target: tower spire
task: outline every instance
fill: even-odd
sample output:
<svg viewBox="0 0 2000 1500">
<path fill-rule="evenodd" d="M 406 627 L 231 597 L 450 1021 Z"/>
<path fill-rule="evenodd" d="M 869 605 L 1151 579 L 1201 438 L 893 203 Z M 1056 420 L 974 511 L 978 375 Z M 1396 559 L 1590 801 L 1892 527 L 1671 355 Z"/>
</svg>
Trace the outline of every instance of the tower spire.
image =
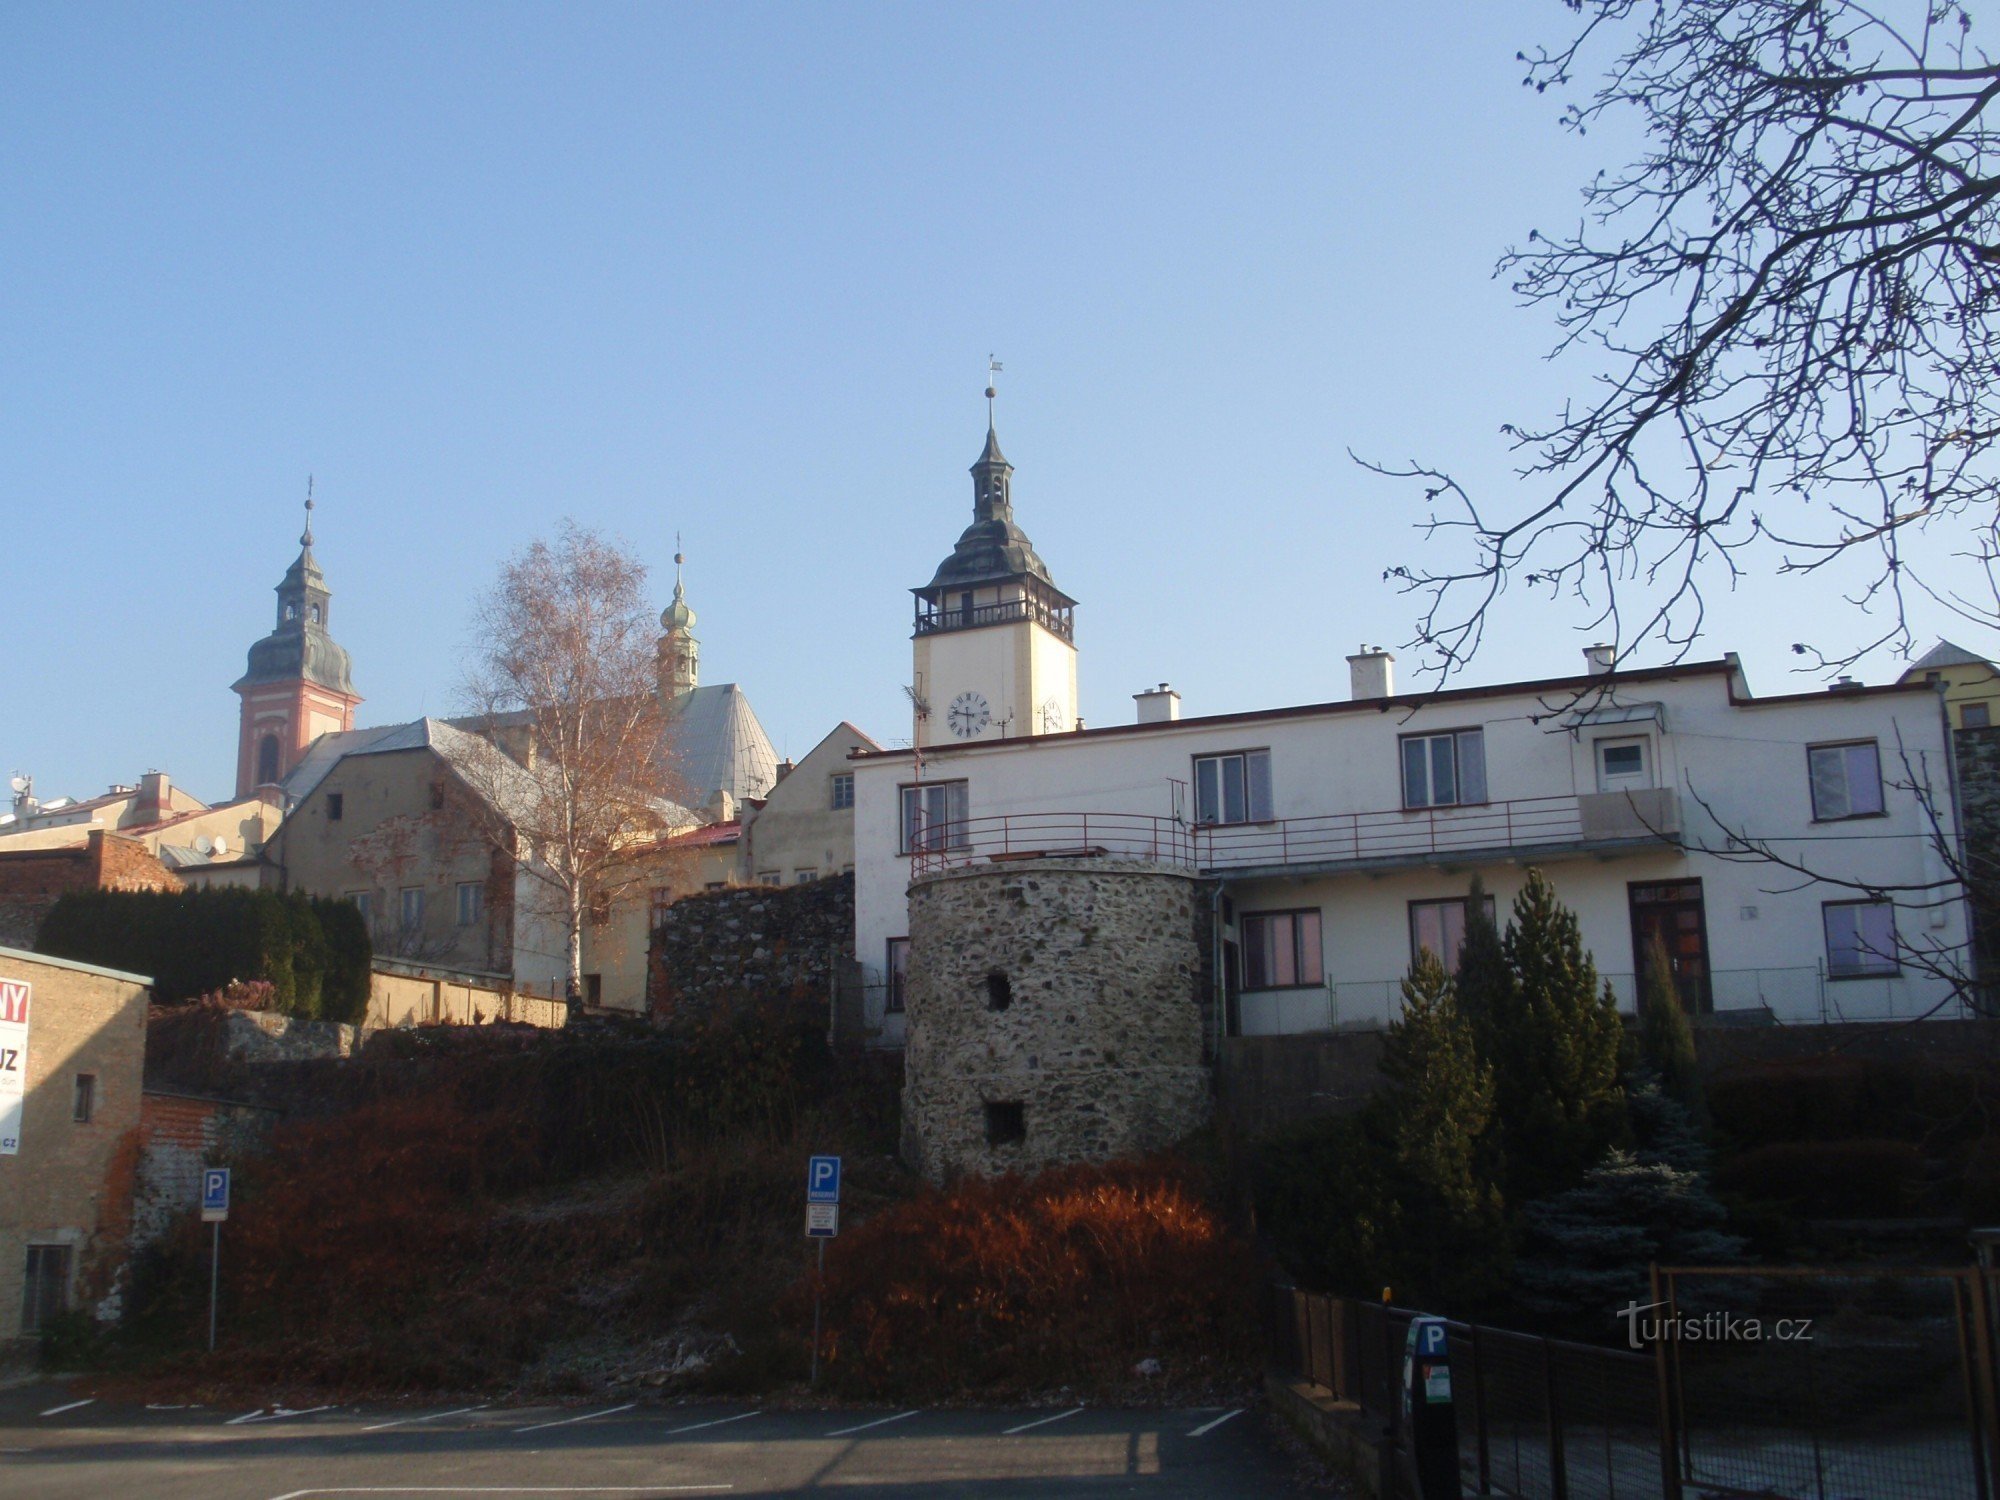
<svg viewBox="0 0 2000 1500">
<path fill-rule="evenodd" d="M 312 534 L 311 521 L 315 503 L 313 497 L 314 479 L 309 474 L 307 492 L 304 507 L 306 513 L 304 529 L 300 538 L 301 547 L 308 549 L 313 545 L 314 538 Z"/>
</svg>

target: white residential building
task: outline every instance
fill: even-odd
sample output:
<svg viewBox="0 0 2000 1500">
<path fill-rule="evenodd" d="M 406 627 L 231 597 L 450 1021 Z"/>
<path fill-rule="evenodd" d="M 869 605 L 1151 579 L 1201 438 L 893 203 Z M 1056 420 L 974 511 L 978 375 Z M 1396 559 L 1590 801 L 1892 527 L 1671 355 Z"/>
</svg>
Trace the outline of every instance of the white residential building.
<svg viewBox="0 0 2000 1500">
<path fill-rule="evenodd" d="M 1138 858 L 1190 865 L 1213 878 L 1211 1023 L 1220 1034 L 1257 1034 L 1384 1026 L 1399 1005 L 1398 982 L 1420 944 L 1442 949 L 1449 962 L 1463 931 L 1467 886 L 1481 875 L 1504 926 L 1508 906 L 1532 864 L 1578 915 L 1585 943 L 1628 1011 L 1635 1005 L 1640 954 L 1656 932 L 1667 944 L 1689 1009 L 1742 1020 L 1884 1019 L 1963 1011 L 1927 955 L 1962 964 L 1966 954 L 1966 912 L 1941 856 L 1957 839 L 1949 726 L 1935 685 L 1919 682 L 1755 698 L 1735 657 L 1642 670 L 1614 669 L 1605 647 L 1572 676 L 1503 685 L 1396 694 L 1391 656 L 1370 650 L 1349 659 L 1354 695 L 1346 701 L 1191 718 L 1165 685 L 1138 696 L 1139 723 L 998 734 L 989 717 L 944 718 L 943 730 L 925 734 L 916 749 L 859 753 L 853 758 L 858 958 L 871 982 L 871 1023 L 886 1046 L 902 1039 L 898 972 L 907 957 L 907 891 L 913 879 L 964 862 L 1033 858 L 1036 853 Z M 919 590 L 917 656 L 935 729 L 949 704 L 1036 700 L 1007 684 L 940 674 L 941 663 L 1032 662 L 1048 612 L 1032 606 L 1037 594 L 1062 600 L 1062 639 L 1070 637 L 1067 601 L 1021 536 L 1017 609 L 943 611 Z M 996 446 L 974 468 L 981 523 L 988 520 Z M 948 638 L 1009 633 L 1023 637 L 1009 649 Z M 1910 893 L 1894 905 L 1870 900 L 1856 885 Z M 1743 855 L 1746 840 L 1776 859 Z"/>
</svg>

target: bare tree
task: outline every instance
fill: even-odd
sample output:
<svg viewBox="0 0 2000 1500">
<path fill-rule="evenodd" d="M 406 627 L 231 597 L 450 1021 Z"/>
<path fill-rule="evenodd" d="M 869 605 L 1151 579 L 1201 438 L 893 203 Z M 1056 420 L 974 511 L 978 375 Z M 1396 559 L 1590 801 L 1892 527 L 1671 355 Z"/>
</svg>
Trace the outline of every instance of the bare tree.
<svg viewBox="0 0 2000 1500">
<path fill-rule="evenodd" d="M 592 917 L 644 896 L 643 887 L 656 875 L 659 836 L 686 817 L 677 804 L 665 739 L 667 723 L 658 695 L 652 617 L 644 601 L 645 566 L 596 531 L 565 521 L 553 542 L 537 541 L 508 561 L 475 612 L 476 656 L 465 687 L 482 735 L 478 751 L 457 757 L 456 769 L 478 796 L 485 831 L 544 892 L 564 931 L 567 993 L 573 1006 L 582 996 L 582 934 Z"/>
<path fill-rule="evenodd" d="M 1537 92 L 1568 86 L 1580 69 L 1604 70 L 1593 94 L 1564 108 L 1563 125 L 1581 134 L 1624 116 L 1645 131 L 1640 159 L 1589 182 L 1580 226 L 1555 235 L 1533 232 L 1499 264 L 1525 302 L 1552 310 L 1561 333 L 1555 354 L 1591 362 L 1596 386 L 1546 424 L 1503 428 L 1521 454 L 1529 499 L 1476 497 L 1445 471 L 1419 463 L 1368 467 L 1423 483 L 1430 504 L 1424 564 L 1389 571 L 1424 602 L 1417 636 L 1443 677 L 1476 651 L 1488 612 L 1510 580 L 1582 601 L 1623 648 L 1649 641 L 1683 653 L 1703 630 L 1704 590 L 1758 572 L 1820 574 L 1868 617 L 1854 635 L 1793 648 L 1831 668 L 1885 645 L 1909 653 L 1911 605 L 1925 599 L 1976 625 L 2000 629 L 2000 513 L 1991 449 L 2000 428 L 2000 204 L 1999 67 L 1971 42 L 1963 5 L 1905 0 L 1564 0 L 1584 21 L 1565 47 L 1520 55 Z"/>
</svg>

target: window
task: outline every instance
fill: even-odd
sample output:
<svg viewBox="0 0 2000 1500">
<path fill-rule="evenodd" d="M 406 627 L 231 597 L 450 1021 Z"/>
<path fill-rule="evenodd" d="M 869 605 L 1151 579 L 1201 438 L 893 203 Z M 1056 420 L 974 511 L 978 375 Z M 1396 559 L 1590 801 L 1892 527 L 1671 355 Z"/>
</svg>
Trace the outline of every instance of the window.
<svg viewBox="0 0 2000 1500">
<path fill-rule="evenodd" d="M 760 885 L 775 886 L 782 884 L 782 872 L 776 870 L 758 871 L 757 880 Z"/>
<path fill-rule="evenodd" d="M 348 892 L 347 897 L 357 909 L 365 926 L 371 924 L 372 914 L 372 893 L 367 890 Z"/>
<path fill-rule="evenodd" d="M 1438 956 L 1448 970 L 1457 969 L 1465 937 L 1468 908 L 1467 898 L 1409 902 L 1409 919 L 1412 962 L 1425 948 Z M 1495 901 L 1491 895 L 1485 898 L 1485 914 L 1489 922 L 1495 918 Z"/>
<path fill-rule="evenodd" d="M 1315 986 L 1322 982 L 1321 913 L 1316 909 L 1246 914 L 1241 918 L 1244 988 L 1252 990 Z"/>
<path fill-rule="evenodd" d="M 801 869 L 794 871 L 794 884 L 803 884 L 815 881 L 818 877 L 817 869 Z"/>
<path fill-rule="evenodd" d="M 322 612 L 320 604 L 314 603 L 309 608 L 309 618 L 311 624 L 318 625 L 322 623 Z"/>
<path fill-rule="evenodd" d="M 259 785 L 274 784 L 279 780 L 279 761 L 280 755 L 278 739 L 274 734 L 266 734 L 260 739 L 257 760 L 257 781 Z"/>
<path fill-rule="evenodd" d="M 432 810 L 442 810 L 445 805 L 445 792 L 442 784 L 433 784 L 429 791 L 429 805 Z"/>
<path fill-rule="evenodd" d="M 583 992 L 585 1003 L 593 1008 L 602 1004 L 602 975 L 594 972 L 583 974 Z"/>
<path fill-rule="evenodd" d="M 988 1146 L 999 1146 L 1023 1142 L 1026 1135 L 1024 1103 L 1019 1102 L 985 1102 L 984 1107 L 986 1138 Z"/>
<path fill-rule="evenodd" d="M 67 1245 L 32 1244 L 28 1247 L 21 1328 L 23 1334 L 38 1334 L 54 1319 L 68 1310 L 71 1250 Z"/>
<path fill-rule="evenodd" d="M 905 1010 L 906 983 L 909 949 L 909 938 L 902 937 L 887 939 L 885 1014 L 903 1014 Z"/>
<path fill-rule="evenodd" d="M 905 854 L 926 850 L 969 848 L 968 807 L 968 782 L 960 780 L 906 786 L 901 789 L 901 838 L 899 852 Z"/>
<path fill-rule="evenodd" d="M 704 882 L 704 892 L 716 892 L 728 889 L 728 882 L 721 880 Z"/>
<path fill-rule="evenodd" d="M 405 933 L 420 929 L 423 921 L 424 893 L 420 887 L 406 887 L 400 889 L 400 924 Z"/>
<path fill-rule="evenodd" d="M 1481 729 L 1468 729 L 1428 735 L 1407 736 L 1401 739 L 1403 802 L 1406 809 L 1485 803 L 1488 799 Z"/>
<path fill-rule="evenodd" d="M 1882 814 L 1884 810 L 1878 751 L 1874 741 L 1808 747 L 1809 771 L 1814 821 L 1828 821 Z"/>
<path fill-rule="evenodd" d="M 1899 970 L 1893 906 L 1886 902 L 1825 902 L 1823 910 L 1829 978 L 1846 978 L 1896 974 Z"/>
<path fill-rule="evenodd" d="M 1268 749 L 1195 757 L 1194 766 L 1197 824 L 1210 825 L 1271 821 L 1273 817 L 1270 761 Z"/>
<path fill-rule="evenodd" d="M 1013 995 L 1010 977 L 1005 972 L 995 971 L 988 974 L 985 983 L 987 998 L 987 1008 L 992 1011 L 1004 1011 L 1011 1006 Z"/>
<path fill-rule="evenodd" d="M 1961 728 L 1982 728 L 1990 726 L 1990 704 L 1986 702 L 1965 703 L 1961 710 Z"/>
<path fill-rule="evenodd" d="M 326 801 L 326 817 L 328 822 L 335 822 L 342 821 L 344 810 L 344 793 L 333 792 L 328 794 Z"/>
<path fill-rule="evenodd" d="M 1647 762 L 1648 743 L 1644 738 L 1601 739 L 1595 743 L 1597 788 L 1601 792 L 1614 792 L 1651 786 L 1651 780 Z"/>
<path fill-rule="evenodd" d="M 474 926 L 481 920 L 483 913 L 483 885 L 477 882 L 467 882 L 456 885 L 456 910 L 457 924 L 462 927 Z"/>
<path fill-rule="evenodd" d="M 648 932 L 656 931 L 665 919 L 667 909 L 674 901 L 672 887 L 656 886 L 649 889 L 648 912 Z M 723 882 L 710 882 L 705 888 L 711 890 L 723 888 Z"/>
<path fill-rule="evenodd" d="M 77 1073 L 74 1078 L 73 1101 L 73 1120 L 77 1123 L 89 1123 L 93 1117 L 97 1076 L 90 1073 Z"/>
<path fill-rule="evenodd" d="M 854 804 L 854 778 L 852 773 L 836 773 L 830 777 L 830 805 L 833 810 L 851 809 Z"/>
</svg>

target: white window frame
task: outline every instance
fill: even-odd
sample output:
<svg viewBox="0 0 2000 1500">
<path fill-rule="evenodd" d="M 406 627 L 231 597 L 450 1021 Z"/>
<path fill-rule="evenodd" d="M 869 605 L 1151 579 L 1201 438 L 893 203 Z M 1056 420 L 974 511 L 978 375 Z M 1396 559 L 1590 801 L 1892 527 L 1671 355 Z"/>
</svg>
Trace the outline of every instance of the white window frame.
<svg viewBox="0 0 2000 1500">
<path fill-rule="evenodd" d="M 1425 810 L 1440 807 L 1486 805 L 1490 800 L 1482 726 L 1474 726 L 1400 736 L 1398 742 L 1398 768 L 1404 810 Z M 1437 786 L 1441 772 L 1450 776 L 1449 795 L 1440 795 Z"/>
<path fill-rule="evenodd" d="M 1193 756 L 1193 782 L 1196 825 L 1201 826 L 1221 826 L 1275 822 L 1273 783 L 1269 748 L 1254 748 Z"/>
<path fill-rule="evenodd" d="M 1601 737 L 1593 742 L 1593 758 L 1596 788 L 1599 793 L 1611 793 L 1650 788 L 1654 785 L 1652 746 L 1650 736 Z M 1637 749 L 1639 759 L 1638 769 L 1633 772 L 1611 773 L 1606 765 L 1606 753 L 1611 750 Z"/>
<path fill-rule="evenodd" d="M 484 915 L 484 888 L 482 882 L 459 882 L 455 889 L 455 913 L 458 927 L 464 928 L 477 925 Z"/>
<path fill-rule="evenodd" d="M 854 776 L 852 772 L 832 773 L 829 778 L 830 788 L 830 808 L 835 811 L 850 810 L 854 807 Z"/>
<path fill-rule="evenodd" d="M 1822 906 L 1826 950 L 1827 976 L 1830 980 L 1885 977 L 1900 974 L 1894 904 L 1886 901 L 1848 900 L 1824 902 Z M 1844 961 L 1840 955 L 1853 955 Z"/>
<path fill-rule="evenodd" d="M 969 782 L 963 779 L 906 784 L 899 789 L 899 829 L 898 854 L 906 855 L 933 850 L 970 848 Z"/>
<path fill-rule="evenodd" d="M 399 887 L 398 915 L 400 932 L 412 933 L 422 930 L 424 914 L 424 890 L 422 886 Z"/>
<path fill-rule="evenodd" d="M 1809 790 L 1815 822 L 1841 821 L 1885 815 L 1886 805 L 1877 740 L 1867 739 L 1811 745 L 1807 746 Z M 1860 774 L 1861 796 L 1857 797 L 1857 770 Z"/>
</svg>

